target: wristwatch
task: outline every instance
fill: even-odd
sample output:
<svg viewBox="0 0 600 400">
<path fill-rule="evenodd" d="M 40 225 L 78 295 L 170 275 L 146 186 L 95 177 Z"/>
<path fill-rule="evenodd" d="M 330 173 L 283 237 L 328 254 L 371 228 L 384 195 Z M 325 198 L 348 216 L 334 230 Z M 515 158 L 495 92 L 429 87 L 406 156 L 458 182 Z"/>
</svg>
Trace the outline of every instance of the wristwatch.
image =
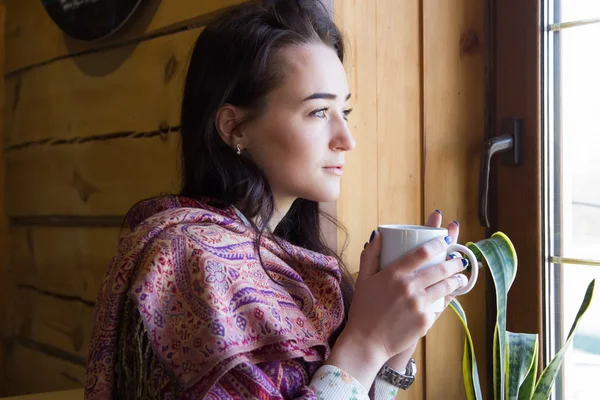
<svg viewBox="0 0 600 400">
<path fill-rule="evenodd" d="M 404 373 L 400 373 L 386 365 L 383 366 L 378 373 L 377 376 L 381 378 L 387 382 L 401 389 L 405 390 L 414 382 L 416 375 L 417 370 L 415 360 L 411 358 L 408 363 L 405 369 Z"/>
</svg>

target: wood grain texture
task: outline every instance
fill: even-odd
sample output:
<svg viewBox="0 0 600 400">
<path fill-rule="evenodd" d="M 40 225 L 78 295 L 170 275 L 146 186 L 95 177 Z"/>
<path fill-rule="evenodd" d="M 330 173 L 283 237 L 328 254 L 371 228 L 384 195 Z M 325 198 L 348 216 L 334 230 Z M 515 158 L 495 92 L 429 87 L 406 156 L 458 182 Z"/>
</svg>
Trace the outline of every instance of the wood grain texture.
<svg viewBox="0 0 600 400">
<path fill-rule="evenodd" d="M 7 146 L 43 139 L 72 139 L 119 132 L 138 132 L 158 130 L 162 127 L 178 126 L 181 99 L 186 68 L 193 44 L 202 29 L 197 29 L 159 38 L 145 42 L 134 48 L 130 46 L 63 60 L 10 77 L 7 81 L 6 95 L 9 100 L 6 111 Z M 112 63 L 126 55 L 126 61 L 115 70 L 111 71 Z"/>
<path fill-rule="evenodd" d="M 25 340 L 36 344 L 37 352 L 46 348 L 56 349 L 57 354 L 45 354 L 44 357 L 54 358 L 61 366 L 65 361 L 72 364 L 74 360 L 85 360 L 89 347 L 95 301 L 103 278 L 111 258 L 116 252 L 120 228 L 11 228 L 11 265 L 4 276 L 11 282 L 10 299 L 4 306 L 6 316 L 2 336 L 11 343 Z M 65 389 L 73 386 L 63 385 L 55 388 L 41 386 L 39 390 Z M 47 375 L 44 371 L 35 383 L 43 385 Z M 12 356 L 24 357 L 22 352 Z M 6 359 L 7 363 L 16 362 Z"/>
<path fill-rule="evenodd" d="M 377 112 L 377 142 L 379 223 L 386 224 L 423 224 L 421 199 L 422 191 L 421 165 L 423 156 L 421 145 L 422 141 L 421 124 L 421 37 L 420 0 L 408 0 L 399 3 L 393 0 L 377 2 Z"/>
<path fill-rule="evenodd" d="M 37 350 L 18 343 L 12 343 L 7 346 L 6 355 L 8 368 L 4 371 L 5 376 L 4 395 L 11 396 L 81 388 L 85 382 L 85 367 L 50 356 Z"/>
<path fill-rule="evenodd" d="M 127 24 L 113 36 L 105 40 L 92 43 L 76 41 L 66 36 L 53 22 L 44 9 L 40 0 L 6 0 L 9 17 L 7 23 L 7 41 L 6 46 L 7 58 L 6 73 L 10 73 L 22 68 L 98 48 L 117 45 L 125 42 L 149 37 L 168 30 L 206 22 L 217 12 L 226 7 L 245 2 L 247 0 L 177 0 L 173 1 L 151 0 L 145 1 Z"/>
<path fill-rule="evenodd" d="M 485 65 L 484 32 L 485 13 L 483 0 L 463 0 L 458 4 L 439 4 L 433 1 L 421 0 L 400 2 L 380 1 L 370 4 L 339 0 L 335 2 L 337 20 L 349 34 L 352 58 L 348 58 L 348 73 L 351 84 L 356 91 L 355 108 L 358 113 L 351 116 L 352 129 L 359 147 L 349 157 L 349 168 L 343 182 L 344 190 L 338 204 L 339 214 L 348 225 L 351 237 L 349 253 L 352 261 L 358 257 L 365 237 L 377 223 L 398 223 L 421 224 L 431 211 L 438 208 L 462 222 L 462 241 L 481 239 L 484 234 L 477 221 L 477 196 L 479 152 L 483 138 L 485 94 L 484 69 Z M 462 328 L 454 316 L 447 312 L 421 343 L 416 353 L 420 369 L 419 378 L 409 391 L 400 393 L 398 398 L 464 398 L 461 368 L 463 337 Z M 463 298 L 473 332 L 483 376 L 487 373 L 485 354 L 485 275 L 474 292 Z M 377 216 L 371 215 L 371 208 L 377 205 Z M 377 92 L 371 92 L 373 84 Z M 373 26 L 376 33 L 373 41 Z"/>
<path fill-rule="evenodd" d="M 347 154 L 345 172 L 342 182 L 341 193 L 338 203 L 338 218 L 347 227 L 350 239 L 349 246 L 344 255 L 349 267 L 353 272 L 358 271 L 360 254 L 363 248 L 364 242 L 368 240 L 372 230 L 376 229 L 378 221 L 378 194 L 377 177 L 378 173 L 377 156 L 377 88 L 376 84 L 377 62 L 377 50 L 374 44 L 377 38 L 376 15 L 376 3 L 368 1 L 353 2 L 344 0 L 336 0 L 334 4 L 335 10 L 335 20 L 345 35 L 347 42 L 345 64 L 352 97 L 352 105 L 355 110 L 349 118 L 349 125 L 357 144 L 356 149 Z M 341 234 L 338 237 L 338 249 L 343 249 L 345 242 L 345 235 Z"/>
<path fill-rule="evenodd" d="M 5 106 L 5 84 L 4 80 L 5 60 L 5 35 L 6 13 L 6 4 L 0 1 L 0 144 L 5 142 L 5 132 L 2 125 Z M 8 248 L 9 238 L 5 198 L 7 190 L 5 175 L 6 175 L 6 162 L 4 152 L 0 150 L 0 249 L 4 249 Z M 8 289 L 10 282 L 5 278 L 9 255 L 7 251 L 0 251 L 0 333 L 4 329 L 5 319 L 4 307 L 2 305 L 7 303 L 8 299 Z M 4 394 L 2 392 L 3 382 L 3 372 L 2 368 L 4 355 L 3 346 L 0 346 L 0 396 Z"/>
<path fill-rule="evenodd" d="M 84 389 L 71 389 L 73 390 L 47 392 L 42 394 L 36 394 L 20 396 L 16 396 L 8 398 L 2 398 L 2 400 L 82 400 L 84 397 Z"/>
<path fill-rule="evenodd" d="M 378 224 L 423 224 L 422 213 L 422 146 L 421 49 L 421 13 L 419 0 L 407 0 L 400 2 L 393 0 L 376 1 L 377 11 L 376 15 L 377 39 L 373 45 L 377 48 L 376 60 L 377 68 L 375 76 L 377 91 L 377 158 L 373 162 L 377 163 Z M 399 391 L 397 399 L 418 400 L 424 398 L 427 369 L 424 350 L 425 341 L 421 340 L 414 356 L 420 372 L 409 391 Z"/>
<path fill-rule="evenodd" d="M 179 180 L 177 162 L 177 150 L 179 142 L 177 134 L 170 134 L 164 137 L 156 137 L 148 139 L 120 139 L 92 142 L 79 145 L 44 146 L 12 151 L 7 154 L 8 175 L 7 179 L 10 189 L 7 200 L 9 214 L 13 216 L 26 215 L 124 215 L 132 205 L 143 199 L 165 193 L 171 193 L 179 189 Z"/>
<path fill-rule="evenodd" d="M 87 358 L 91 335 L 94 313 L 94 308 L 75 300 L 66 300 L 43 294 L 23 287 L 18 288 L 13 298 L 14 304 L 14 317 L 11 322 L 13 328 L 5 333 L 6 338 L 17 338 L 30 340 L 43 345 L 58 349 L 70 355 L 74 359 L 79 359 L 83 361 Z"/>
<path fill-rule="evenodd" d="M 119 236 L 121 232 L 121 228 L 48 228 L 35 227 L 31 228 L 11 228 L 12 239 L 10 251 L 11 261 L 8 272 L 14 279 L 18 286 L 36 288 L 40 291 L 47 291 L 59 297 L 78 298 L 79 302 L 88 304 L 94 303 L 100 287 L 101 281 L 112 257 L 116 254 Z M 129 232 L 125 227 L 122 232 Z M 31 288 L 29 292 L 36 293 Z"/>
<path fill-rule="evenodd" d="M 540 341 L 543 337 L 542 279 L 544 262 L 542 255 L 542 186 L 541 155 L 542 125 L 540 119 L 542 112 L 540 100 L 541 86 L 540 63 L 541 45 L 539 0 L 522 2 L 513 0 L 495 1 L 496 13 L 496 93 L 496 133 L 501 135 L 500 129 L 503 118 L 519 117 L 524 119 L 522 165 L 516 168 L 508 168 L 497 163 L 497 185 L 495 230 L 501 230 L 511 238 L 519 258 L 519 270 L 510 291 L 508 302 L 507 329 L 516 332 L 540 333 Z M 540 356 L 540 368 L 543 360 Z"/>
<path fill-rule="evenodd" d="M 477 216 L 478 194 L 478 178 L 480 151 L 483 142 L 485 105 L 485 0 L 462 0 L 451 3 L 432 0 L 423 0 L 424 116 L 424 211 L 426 215 L 436 209 L 442 210 L 444 217 L 444 226 L 455 219 L 461 222 L 460 243 L 482 239 L 486 233 L 479 226 Z M 427 398 L 465 398 L 462 377 L 463 329 L 455 315 L 447 309 L 426 336 Z M 464 305 L 473 337 L 482 383 L 485 387 L 487 373 L 485 321 L 486 309 L 486 273 L 481 273 L 475 289 L 458 300 Z"/>
</svg>

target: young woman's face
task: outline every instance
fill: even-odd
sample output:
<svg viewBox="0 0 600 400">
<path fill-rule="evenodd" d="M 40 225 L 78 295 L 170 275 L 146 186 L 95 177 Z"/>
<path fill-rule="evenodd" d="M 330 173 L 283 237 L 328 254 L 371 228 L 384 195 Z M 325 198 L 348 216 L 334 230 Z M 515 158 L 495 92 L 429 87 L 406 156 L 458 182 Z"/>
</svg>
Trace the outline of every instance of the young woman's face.
<svg viewBox="0 0 600 400">
<path fill-rule="evenodd" d="M 289 206 L 297 197 L 320 202 L 329 202 L 338 198 L 340 191 L 340 180 L 344 170 L 345 153 L 355 148 L 355 142 L 348 128 L 346 118 L 350 111 L 348 104 L 350 96 L 346 75 L 342 64 L 333 50 L 323 45 L 316 44 L 286 49 L 281 56 L 285 60 L 281 65 L 285 77 L 283 83 L 267 96 L 267 109 L 264 114 L 243 128 L 244 147 L 251 157 L 264 171 L 271 186 L 278 207 Z"/>
</svg>

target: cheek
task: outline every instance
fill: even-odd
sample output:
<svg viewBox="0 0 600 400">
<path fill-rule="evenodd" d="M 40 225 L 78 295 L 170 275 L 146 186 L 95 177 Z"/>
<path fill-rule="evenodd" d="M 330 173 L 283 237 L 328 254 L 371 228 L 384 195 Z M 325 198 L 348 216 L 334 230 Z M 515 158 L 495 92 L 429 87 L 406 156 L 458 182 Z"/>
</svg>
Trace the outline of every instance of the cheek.
<svg viewBox="0 0 600 400">
<path fill-rule="evenodd" d="M 312 169 L 318 164 L 319 160 L 320 149 L 323 145 L 319 139 L 320 135 L 316 133 L 314 125 L 287 120 L 280 120 L 274 123 L 263 131 L 263 142 L 261 156 L 264 168 L 282 170 L 277 172 L 281 172 L 292 169 L 297 173 L 302 171 L 297 171 L 298 168 Z"/>
</svg>

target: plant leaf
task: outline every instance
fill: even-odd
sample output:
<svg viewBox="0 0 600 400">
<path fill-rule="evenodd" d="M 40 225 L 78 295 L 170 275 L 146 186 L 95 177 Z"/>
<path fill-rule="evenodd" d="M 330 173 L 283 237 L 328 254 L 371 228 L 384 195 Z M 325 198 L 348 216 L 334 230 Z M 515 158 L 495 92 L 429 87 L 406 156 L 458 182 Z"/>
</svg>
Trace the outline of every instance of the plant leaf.
<svg viewBox="0 0 600 400">
<path fill-rule="evenodd" d="M 463 308 L 457 300 L 453 299 L 449 305 L 458 317 L 462 324 L 466 334 L 465 335 L 464 349 L 462 365 L 463 373 L 463 381 L 464 381 L 467 400 L 479 400 L 483 399 L 480 386 L 478 371 L 472 339 L 468 326 L 466 315 Z"/>
<path fill-rule="evenodd" d="M 517 256 L 513 245 L 508 237 L 501 232 L 493 233 L 491 238 L 480 241 L 476 243 L 467 243 L 467 247 L 470 248 L 481 261 L 485 261 L 490 271 L 496 290 L 496 302 L 497 308 L 496 317 L 497 321 L 494 334 L 493 353 L 493 358 L 494 398 L 497 400 L 505 400 L 506 379 L 507 351 L 506 316 L 507 310 L 507 295 L 516 275 L 517 267 Z"/>
<path fill-rule="evenodd" d="M 520 395 L 522 387 L 523 398 L 530 399 L 533 392 L 533 385 L 527 390 L 523 385 L 531 370 L 537 365 L 538 357 L 538 334 L 524 334 L 509 332 L 507 330 L 508 354 L 508 358 L 506 367 L 507 375 L 507 399 L 517 399 Z M 529 396 L 525 395 L 529 389 Z"/>
<path fill-rule="evenodd" d="M 537 371 L 539 355 L 539 337 L 536 337 L 536 353 L 533 358 L 532 367 L 527 375 L 524 380 L 519 390 L 518 400 L 531 400 L 535 387 L 537 376 Z"/>
<path fill-rule="evenodd" d="M 580 319 L 587 311 L 591 303 L 593 297 L 596 279 L 594 279 L 589 284 L 584 297 L 583 301 L 577 314 L 566 341 L 560 350 L 543 372 L 536 386 L 532 399 L 535 400 L 545 400 L 549 398 L 556 377 L 562 364 L 566 351 L 573 340 L 574 334 L 578 327 Z"/>
</svg>

